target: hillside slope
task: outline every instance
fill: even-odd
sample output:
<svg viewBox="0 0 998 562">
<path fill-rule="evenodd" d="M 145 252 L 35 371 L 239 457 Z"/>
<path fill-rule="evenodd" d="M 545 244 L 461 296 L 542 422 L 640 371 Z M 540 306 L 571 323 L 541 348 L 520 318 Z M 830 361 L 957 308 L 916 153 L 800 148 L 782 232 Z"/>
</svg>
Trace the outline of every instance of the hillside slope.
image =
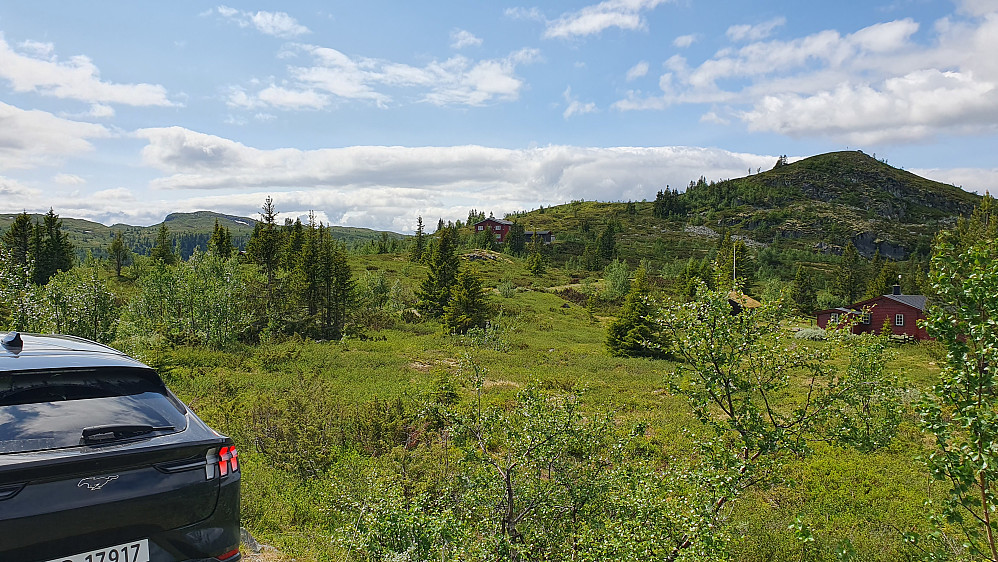
<svg viewBox="0 0 998 562">
<path fill-rule="evenodd" d="M 969 214 L 980 200 L 979 196 L 956 187 L 927 179 L 889 165 L 859 151 L 843 151 L 814 156 L 761 173 L 710 184 L 701 181 L 691 186 L 684 195 L 691 214 L 715 225 L 738 228 L 762 243 L 778 238 L 798 239 L 813 243 L 842 246 L 851 240 L 863 254 L 870 255 L 879 250 L 883 256 L 902 260 L 911 252 L 924 252 L 930 240 L 940 228 L 951 223 L 957 216 Z"/>
<path fill-rule="evenodd" d="M 836 253 L 851 241 L 863 255 L 871 256 L 877 251 L 892 259 L 905 259 L 912 254 L 925 255 L 936 233 L 972 211 L 981 199 L 978 195 L 889 166 L 861 152 L 851 151 L 818 155 L 749 176 L 717 182 L 695 181 L 671 203 L 680 211 L 665 218 L 656 217 L 653 202 L 621 203 L 575 202 L 508 216 L 530 229 L 553 230 L 562 242 L 590 239 L 604 222 L 619 221 L 621 240 L 635 251 L 627 257 L 655 259 L 662 250 L 678 257 L 701 254 L 713 245 L 705 240 L 696 240 L 695 227 L 707 226 L 717 232 L 725 231 L 765 244 L 777 244 L 799 250 Z"/>
<path fill-rule="evenodd" d="M 147 226 L 135 226 L 118 223 L 110 226 L 84 219 L 62 217 L 63 231 L 67 233 L 79 256 L 83 256 L 88 250 L 97 256 L 104 255 L 116 233 L 121 232 L 126 245 L 134 252 L 146 255 L 154 244 L 157 233 L 162 223 L 166 225 L 183 255 L 187 256 L 195 246 L 205 247 L 213 231 L 216 219 L 220 225 L 229 229 L 234 244 L 238 247 L 243 247 L 251 235 L 256 219 L 208 211 L 197 211 L 189 213 L 171 213 L 160 223 Z M 364 228 L 331 226 L 332 237 L 349 245 L 360 245 L 381 238 L 382 232 Z M 0 214 L 0 234 L 8 229 L 17 214 Z M 31 216 L 33 222 L 42 222 L 42 215 L 35 214 Z M 400 234 L 388 232 L 390 238 L 404 238 Z"/>
</svg>

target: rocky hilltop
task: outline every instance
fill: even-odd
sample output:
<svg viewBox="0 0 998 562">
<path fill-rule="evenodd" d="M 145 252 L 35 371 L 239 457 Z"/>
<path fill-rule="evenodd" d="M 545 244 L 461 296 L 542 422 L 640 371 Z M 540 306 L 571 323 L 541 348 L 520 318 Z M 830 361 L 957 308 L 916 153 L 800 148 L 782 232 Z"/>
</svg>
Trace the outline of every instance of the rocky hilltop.
<svg viewBox="0 0 998 562">
<path fill-rule="evenodd" d="M 818 155 L 788 164 L 782 160 L 771 170 L 739 178 L 713 183 L 701 181 L 691 185 L 684 197 L 691 213 L 719 226 L 744 230 L 762 243 L 777 238 L 810 240 L 821 250 L 834 251 L 850 241 L 864 254 L 871 255 L 879 250 L 882 256 L 904 260 L 912 251 L 924 251 L 931 238 L 940 228 L 952 223 L 957 216 L 969 214 L 980 200 L 979 196 L 954 186 L 930 180 L 891 166 L 860 151 L 844 151 Z"/>
</svg>

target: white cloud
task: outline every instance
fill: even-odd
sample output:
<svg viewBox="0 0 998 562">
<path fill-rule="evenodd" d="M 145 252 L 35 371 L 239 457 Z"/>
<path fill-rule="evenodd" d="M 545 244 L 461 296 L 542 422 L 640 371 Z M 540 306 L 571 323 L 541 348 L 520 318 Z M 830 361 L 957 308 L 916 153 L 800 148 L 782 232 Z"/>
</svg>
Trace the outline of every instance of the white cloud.
<svg viewBox="0 0 998 562">
<path fill-rule="evenodd" d="M 531 8 L 515 7 L 513 8 L 508 8 L 504 11 L 504 15 L 513 19 L 527 20 L 532 21 L 544 21 L 545 19 L 543 15 L 538 8 L 534 7 Z"/>
<path fill-rule="evenodd" d="M 727 119 L 720 116 L 714 111 L 710 111 L 701 116 L 700 122 L 707 123 L 722 125 L 729 125 L 731 121 Z"/>
<path fill-rule="evenodd" d="M 293 66 L 288 68 L 289 80 L 286 86 L 271 85 L 254 94 L 238 87 L 231 89 L 228 99 L 229 106 L 244 108 L 271 107 L 281 109 L 319 109 L 334 103 L 335 99 L 370 101 L 380 106 L 386 106 L 393 101 L 391 90 L 409 91 L 408 101 L 428 102 L 437 105 L 462 105 L 479 106 L 498 101 L 511 101 L 517 99 L 524 83 L 516 74 L 517 67 L 537 61 L 540 53 L 534 49 L 521 49 L 501 59 L 474 60 L 460 55 L 441 61 L 435 60 L 421 67 L 377 59 L 350 56 L 334 49 L 310 45 L 293 45 L 288 52 L 289 57 L 296 52 L 310 55 L 313 60 L 312 66 Z"/>
<path fill-rule="evenodd" d="M 30 40 L 26 40 L 18 44 L 22 51 L 29 53 L 35 57 L 41 59 L 50 60 L 54 58 L 55 50 L 54 44 L 50 42 L 41 42 Z"/>
<path fill-rule="evenodd" d="M 957 4 L 961 12 L 967 14 L 974 16 L 983 16 L 989 14 L 998 13 L 998 0 L 957 0 Z"/>
<path fill-rule="evenodd" d="M 224 17 L 236 23 L 242 28 L 252 27 L 261 33 L 280 38 L 291 38 L 312 32 L 308 28 L 298 23 L 296 19 L 284 12 L 268 12 L 264 11 L 250 12 L 240 11 L 223 5 L 217 8 L 217 12 Z"/>
<path fill-rule="evenodd" d="M 8 81 L 15 92 L 32 92 L 63 99 L 73 99 L 93 103 L 112 103 L 136 106 L 170 106 L 174 105 L 167 97 L 165 88 L 161 85 L 145 84 L 117 84 L 101 80 L 99 70 L 88 57 L 81 55 L 71 57 L 69 61 L 61 62 L 52 54 L 54 49 L 48 44 L 33 42 L 21 43 L 24 53 L 13 50 L 0 33 L 0 76 Z"/>
<path fill-rule="evenodd" d="M 689 47 L 698 40 L 698 36 L 694 34 L 689 34 L 676 37 L 673 42 L 673 45 L 678 48 L 687 48 Z"/>
<path fill-rule="evenodd" d="M 110 137 L 109 131 L 104 126 L 64 119 L 43 111 L 33 110 L 25 110 L 0 102 L 0 169 L 23 168 L 30 168 L 60 160 L 66 156 L 93 150 L 90 139 Z"/>
<path fill-rule="evenodd" d="M 23 210 L 33 211 L 40 210 L 35 207 L 39 202 L 42 194 L 41 190 L 29 187 L 13 179 L 2 176 L 0 176 L 0 208 L 2 212 L 9 213 L 20 212 Z M 49 207 L 46 207 L 43 212 L 47 211 Z"/>
<path fill-rule="evenodd" d="M 990 191 L 993 196 L 998 194 L 998 168 L 985 169 L 975 168 L 952 168 L 948 169 L 936 168 L 923 168 L 921 169 L 909 169 L 908 171 L 920 176 L 960 187 L 968 191 L 973 191 L 980 194 Z"/>
<path fill-rule="evenodd" d="M 571 89 L 569 86 L 563 93 L 563 97 L 567 104 L 567 106 L 563 113 L 563 118 L 567 119 L 574 115 L 592 113 L 598 110 L 595 103 L 591 102 L 584 103 L 575 98 L 571 94 Z"/>
<path fill-rule="evenodd" d="M 320 109 L 329 104 L 329 96 L 319 93 L 312 89 L 300 90 L 292 90 L 272 85 L 257 93 L 257 96 L 260 101 L 272 107 L 283 109 Z"/>
<path fill-rule="evenodd" d="M 659 78 L 661 94 L 650 96 L 634 91 L 612 105 L 618 110 L 661 109 L 683 104 L 710 104 L 716 113 L 704 115 L 703 121 L 716 123 L 717 109 L 742 121 L 752 131 L 777 132 L 794 137 L 823 136 L 853 144 L 911 142 L 946 132 L 957 134 L 984 133 L 998 131 L 998 61 L 991 54 L 998 51 L 998 12 L 975 20 L 939 20 L 934 37 L 925 45 L 912 40 L 920 26 L 910 18 L 879 23 L 846 35 L 829 29 L 786 41 L 756 41 L 737 48 L 724 48 L 697 65 L 692 65 L 683 57 L 673 56 L 665 65 L 668 71 Z M 765 30 L 740 30 L 729 34 L 738 39 L 764 35 Z"/>
<path fill-rule="evenodd" d="M 482 39 L 477 37 L 470 32 L 462 29 L 456 29 L 451 32 L 451 47 L 455 49 L 460 49 L 471 46 L 479 46 L 483 43 Z"/>
<path fill-rule="evenodd" d="M 144 163 L 165 173 L 151 185 L 162 190 L 200 190 L 217 192 L 203 197 L 183 197 L 186 206 L 253 215 L 266 195 L 272 194 L 281 212 L 306 212 L 311 209 L 325 212 L 336 224 L 410 230 L 418 213 L 429 223 L 439 217 L 447 219 L 465 218 L 470 207 L 492 209 L 497 213 L 559 203 L 573 199 L 609 200 L 650 198 L 667 184 L 680 188 L 701 175 L 716 179 L 742 176 L 747 168 L 770 167 L 775 156 L 732 153 L 717 149 L 681 147 L 637 147 L 599 148 L 552 146 L 515 150 L 477 146 L 424 147 L 358 146 L 334 149 L 307 150 L 289 149 L 260 150 L 231 140 L 176 127 L 140 130 L 137 135 L 149 142 L 142 152 Z M 151 201 L 150 209 L 161 208 Z"/>
<path fill-rule="evenodd" d="M 85 179 L 77 175 L 71 174 L 62 173 L 55 175 L 52 179 L 55 183 L 63 185 L 81 185 L 86 183 Z"/>
<path fill-rule="evenodd" d="M 729 39 L 736 42 L 747 41 L 756 41 L 764 39 L 770 36 L 775 29 L 786 24 L 786 18 L 781 16 L 760 24 L 752 25 L 745 24 L 741 25 L 735 25 L 728 28 L 726 34 Z"/>
<path fill-rule="evenodd" d="M 649 67 L 648 63 L 644 61 L 641 61 L 628 70 L 626 74 L 626 80 L 631 81 L 644 76 L 648 73 Z"/>
<path fill-rule="evenodd" d="M 668 0 L 607 0 L 598 4 L 585 7 L 578 11 L 564 14 L 556 20 L 548 22 L 544 34 L 544 38 L 568 38 L 597 34 L 609 28 L 614 27 L 624 30 L 637 30 L 646 28 L 646 23 L 641 13 L 653 9 Z"/>
<path fill-rule="evenodd" d="M 86 115 L 93 118 L 109 118 L 114 116 L 115 112 L 114 108 L 108 105 L 100 103 L 95 103 L 91 105 L 90 111 Z"/>
</svg>

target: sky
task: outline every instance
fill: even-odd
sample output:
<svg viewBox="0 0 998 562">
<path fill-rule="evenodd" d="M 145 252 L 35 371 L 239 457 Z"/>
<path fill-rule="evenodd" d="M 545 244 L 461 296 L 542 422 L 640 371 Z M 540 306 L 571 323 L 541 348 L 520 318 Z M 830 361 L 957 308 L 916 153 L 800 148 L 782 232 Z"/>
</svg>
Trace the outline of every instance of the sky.
<svg viewBox="0 0 998 562">
<path fill-rule="evenodd" d="M 282 220 L 314 213 L 325 223 L 412 233 L 420 215 L 426 224 L 466 218 L 472 209 L 497 215 L 582 199 L 604 201 L 653 200 L 658 189 L 684 187 L 701 176 L 717 181 L 770 169 L 780 154 L 795 159 L 836 150 L 861 150 L 896 167 L 980 193 L 998 186 L 998 0 L 841 0 L 837 2 L 678 0 L 390 2 L 386 1 L 132 2 L 35 0 L 0 3 L 0 213 L 47 212 L 109 224 L 153 225 L 172 212 L 207 210 L 256 218 L 266 197 L 271 196 Z"/>
</svg>

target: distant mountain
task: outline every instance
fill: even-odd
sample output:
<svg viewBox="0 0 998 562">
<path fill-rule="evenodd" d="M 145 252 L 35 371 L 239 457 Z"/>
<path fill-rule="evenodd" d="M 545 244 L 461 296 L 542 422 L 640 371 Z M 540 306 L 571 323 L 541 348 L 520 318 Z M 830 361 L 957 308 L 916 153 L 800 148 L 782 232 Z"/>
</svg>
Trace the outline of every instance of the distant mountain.
<svg viewBox="0 0 998 562">
<path fill-rule="evenodd" d="M 952 225 L 959 216 L 969 214 L 981 199 L 978 195 L 889 166 L 861 152 L 849 151 L 818 155 L 741 178 L 712 182 L 703 179 L 692 182 L 685 192 L 668 198 L 676 213 L 665 219 L 654 215 L 656 193 L 649 193 L 646 201 L 609 203 L 581 201 L 507 215 L 527 229 L 554 231 L 563 253 L 579 255 L 608 222 L 617 225 L 619 255 L 633 261 L 646 259 L 659 266 L 674 260 L 707 255 L 717 242 L 709 234 L 727 232 L 755 243 L 818 253 L 838 253 L 850 241 L 868 258 L 879 250 L 884 257 L 903 260 L 913 254 L 925 256 L 937 231 Z"/>
<path fill-rule="evenodd" d="M 257 221 L 251 218 L 206 211 L 197 211 L 189 213 L 171 213 L 160 223 L 148 226 L 135 226 L 118 223 L 109 227 L 102 224 L 83 219 L 60 217 L 63 223 L 63 231 L 67 233 L 77 252 L 82 257 L 88 250 L 96 256 L 103 256 L 117 232 L 121 232 L 126 245 L 135 253 L 147 255 L 154 244 L 159 227 L 165 223 L 184 257 L 188 257 L 195 247 L 205 248 L 214 228 L 216 219 L 220 225 L 229 229 L 234 244 L 240 248 L 244 247 L 250 236 Z M 350 246 L 362 245 L 382 237 L 382 232 L 364 228 L 332 226 L 330 230 L 334 238 Z M 0 233 L 8 229 L 16 214 L 0 214 Z M 404 235 L 388 232 L 390 238 L 402 239 Z M 33 221 L 41 222 L 42 215 L 31 215 Z"/>
<path fill-rule="evenodd" d="M 914 251 L 922 252 L 938 230 L 959 216 L 969 214 L 980 200 L 980 196 L 950 185 L 930 180 L 888 165 L 860 151 L 843 151 L 814 156 L 761 173 L 711 184 L 701 181 L 691 185 L 684 195 L 689 211 L 696 217 L 703 218 L 705 224 L 742 230 L 760 242 L 781 238 L 811 240 L 837 246 L 853 242 L 863 254 L 872 255 L 877 249 L 886 257 L 902 259 Z"/>
</svg>

